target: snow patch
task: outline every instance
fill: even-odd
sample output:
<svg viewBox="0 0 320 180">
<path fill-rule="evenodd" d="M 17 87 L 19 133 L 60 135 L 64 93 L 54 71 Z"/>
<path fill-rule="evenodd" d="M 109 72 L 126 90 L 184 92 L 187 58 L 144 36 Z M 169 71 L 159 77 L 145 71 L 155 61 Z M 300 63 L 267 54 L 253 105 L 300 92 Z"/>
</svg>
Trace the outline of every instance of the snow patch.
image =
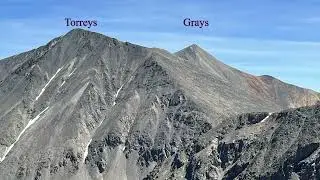
<svg viewBox="0 0 320 180">
<path fill-rule="evenodd" d="M 65 83 L 65 81 L 63 81 L 63 83 L 59 86 L 62 87 Z"/>
<path fill-rule="evenodd" d="M 158 104 L 161 104 L 161 102 L 160 98 L 156 95 L 156 99 Z"/>
<path fill-rule="evenodd" d="M 19 140 L 23 133 L 32 125 L 37 121 L 40 117 L 49 107 L 48 107 L 41 112 L 33 119 L 29 121 L 27 125 L 20 133 L 17 138 L 15 142 L 8 147 L 6 149 L 2 158 L 0 158 L 0 163 L 4 160 L 6 156 L 14 146 Z"/>
<path fill-rule="evenodd" d="M 73 75 L 76 70 L 76 68 L 67 76 L 69 77 Z"/>
<path fill-rule="evenodd" d="M 114 95 L 116 99 L 118 97 L 119 93 L 123 87 L 123 84 L 117 91 L 115 95 Z"/>
<path fill-rule="evenodd" d="M 266 121 L 272 114 L 273 113 L 269 113 L 268 116 L 265 117 L 261 122 L 261 123 Z"/>
<path fill-rule="evenodd" d="M 116 105 L 116 102 L 115 102 L 118 96 L 124 85 L 129 83 L 130 82 L 131 82 L 134 77 L 135 76 L 131 76 L 129 80 L 121 85 L 121 87 L 119 88 L 114 96 L 114 99 L 113 106 Z"/>
<path fill-rule="evenodd" d="M 98 129 L 102 124 L 104 120 L 101 120 L 101 121 L 96 129 Z"/>
<path fill-rule="evenodd" d="M 51 48 L 57 44 L 58 40 L 56 40 L 52 42 L 49 46 L 49 48 Z"/>
<path fill-rule="evenodd" d="M 116 105 L 116 101 L 115 103 L 117 96 L 118 98 L 119 93 L 122 89 L 124 85 L 124 83 L 117 91 L 115 95 L 114 94 L 114 99 L 113 106 Z"/>
<path fill-rule="evenodd" d="M 83 163 L 84 163 L 86 158 L 87 158 L 88 154 L 88 150 L 89 146 L 92 141 L 92 138 L 91 138 L 88 143 L 85 150 L 84 155 Z"/>
<path fill-rule="evenodd" d="M 56 76 L 61 70 L 61 69 L 60 67 L 57 71 L 51 78 L 41 91 L 39 95 L 37 96 L 35 100 L 37 101 L 44 92 L 45 91 L 47 87 Z"/>
</svg>

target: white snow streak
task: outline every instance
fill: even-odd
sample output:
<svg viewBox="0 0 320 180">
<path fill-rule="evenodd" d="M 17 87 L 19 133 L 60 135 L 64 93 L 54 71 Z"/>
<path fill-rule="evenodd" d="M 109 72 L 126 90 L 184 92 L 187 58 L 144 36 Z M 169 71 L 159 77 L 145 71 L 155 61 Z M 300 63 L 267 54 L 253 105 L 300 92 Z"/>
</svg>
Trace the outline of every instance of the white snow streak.
<svg viewBox="0 0 320 180">
<path fill-rule="evenodd" d="M 96 129 L 98 129 L 102 124 L 104 120 L 101 120 L 101 121 Z"/>
<path fill-rule="evenodd" d="M 267 116 L 260 122 L 265 122 L 270 116 L 271 115 L 273 114 L 271 113 L 269 113 L 268 116 Z"/>
<path fill-rule="evenodd" d="M 117 91 L 115 95 L 114 94 L 114 99 L 113 106 L 116 105 L 116 101 L 115 103 L 117 96 L 118 98 L 119 93 L 122 89 L 124 85 L 124 83 Z"/>
<path fill-rule="evenodd" d="M 96 130 L 100 128 L 100 126 L 103 124 L 104 120 L 105 119 L 101 120 L 101 121 L 97 127 Z"/>
<path fill-rule="evenodd" d="M 41 112 L 33 119 L 29 121 L 27 125 L 20 133 L 16 140 L 13 144 L 10 145 L 12 146 L 7 147 L 2 158 L 0 159 L 0 163 L 4 160 L 6 156 L 14 146 L 19 140 L 23 133 L 33 124 L 37 121 L 40 117 L 48 108 L 48 107 Z"/>
<path fill-rule="evenodd" d="M 115 95 L 115 98 L 117 98 L 119 94 L 119 93 L 123 87 L 123 84 L 117 91 Z"/>
<path fill-rule="evenodd" d="M 75 70 L 76 72 L 76 67 L 68 76 L 69 77 L 74 74 Z"/>
<path fill-rule="evenodd" d="M 63 81 L 63 83 L 59 86 L 62 87 L 65 83 L 65 81 Z"/>
<path fill-rule="evenodd" d="M 39 95 L 36 97 L 36 101 L 37 101 L 46 89 L 47 87 L 59 72 L 60 72 L 61 68 L 60 67 L 57 71 L 51 78 L 41 91 Z"/>
<path fill-rule="evenodd" d="M 84 163 L 86 158 L 87 158 L 88 153 L 88 149 L 90 144 L 92 140 L 93 139 L 90 139 L 87 145 L 85 150 L 84 155 L 83 163 Z"/>
</svg>

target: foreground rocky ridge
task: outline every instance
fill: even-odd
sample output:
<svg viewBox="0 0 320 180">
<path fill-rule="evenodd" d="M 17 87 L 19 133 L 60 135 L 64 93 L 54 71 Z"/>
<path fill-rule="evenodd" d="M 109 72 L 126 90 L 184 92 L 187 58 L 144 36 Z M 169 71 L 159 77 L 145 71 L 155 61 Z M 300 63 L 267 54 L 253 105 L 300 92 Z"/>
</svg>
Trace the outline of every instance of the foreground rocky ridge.
<svg viewBox="0 0 320 180">
<path fill-rule="evenodd" d="M 214 179 L 218 178 L 227 179 L 319 179 L 320 175 L 319 168 L 319 135 L 320 105 L 317 106 L 298 108 L 268 115 L 266 113 L 244 114 L 227 120 L 219 127 L 209 132 L 207 136 L 214 136 L 218 139 L 197 155 L 194 161 L 198 163 L 198 166 L 194 168 L 192 179 Z"/>
<path fill-rule="evenodd" d="M 286 111 L 268 116 L 268 112 L 276 112 L 286 109 L 315 104 L 319 99 L 318 93 L 281 82 L 274 78 L 267 76 L 256 77 L 239 71 L 221 63 L 197 46 L 193 45 L 175 54 L 171 54 L 163 50 L 146 48 L 87 31 L 76 29 L 63 36 L 53 40 L 43 47 L 0 61 L 0 162 L 1 179 L 221 179 L 271 177 L 311 177 L 309 166 L 297 167 L 301 159 L 291 160 L 294 155 L 306 157 L 311 157 L 309 153 L 302 155 L 297 151 L 287 152 L 289 148 L 282 142 L 290 142 L 293 147 L 308 146 L 309 142 L 317 143 L 317 135 L 310 134 L 300 141 L 298 131 L 303 127 L 311 132 L 318 117 L 319 106 Z M 279 174 L 279 163 L 285 163 L 287 169 L 284 175 Z M 274 157 L 266 162 L 264 158 L 266 153 L 270 153 L 266 157 Z M 317 146 L 311 145 L 311 152 Z M 295 115 L 303 111 L 303 116 Z"/>
</svg>

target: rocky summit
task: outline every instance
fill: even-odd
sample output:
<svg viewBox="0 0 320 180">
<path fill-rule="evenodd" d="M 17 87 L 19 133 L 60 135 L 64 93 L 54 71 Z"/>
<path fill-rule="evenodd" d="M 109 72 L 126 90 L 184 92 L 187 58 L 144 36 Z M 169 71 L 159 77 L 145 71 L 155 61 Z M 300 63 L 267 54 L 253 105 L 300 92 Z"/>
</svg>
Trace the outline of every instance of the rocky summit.
<svg viewBox="0 0 320 180">
<path fill-rule="evenodd" d="M 185 179 L 189 180 L 220 179 L 320 179 L 320 116 L 319 93 L 285 83 L 271 76 L 255 76 L 242 72 L 219 61 L 198 46 L 192 45 L 176 53 L 170 53 L 162 49 L 148 48 L 117 40 L 100 34 L 79 29 L 75 29 L 64 35 L 54 39 L 47 44 L 31 51 L 0 60 L 0 179 L 6 180 L 17 179 L 38 180 L 43 179 L 100 180 Z"/>
</svg>

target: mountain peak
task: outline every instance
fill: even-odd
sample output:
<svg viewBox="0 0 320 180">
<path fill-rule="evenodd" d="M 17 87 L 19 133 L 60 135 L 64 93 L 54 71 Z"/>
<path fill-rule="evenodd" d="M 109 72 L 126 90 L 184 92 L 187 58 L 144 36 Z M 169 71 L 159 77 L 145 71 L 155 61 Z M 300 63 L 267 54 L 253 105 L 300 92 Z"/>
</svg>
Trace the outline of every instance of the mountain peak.
<svg viewBox="0 0 320 180">
<path fill-rule="evenodd" d="M 205 52 L 207 52 L 201 48 L 201 47 L 196 44 L 191 44 L 193 45 L 188 46 L 181 50 L 175 53 L 175 54 L 190 53 Z"/>
<path fill-rule="evenodd" d="M 189 46 L 188 46 L 181 50 L 175 53 L 174 54 L 187 60 L 197 61 L 201 59 L 201 57 L 205 56 L 209 56 L 209 53 L 208 53 L 199 46 L 197 44 L 193 44 Z"/>
<path fill-rule="evenodd" d="M 262 75 L 258 77 L 269 80 L 277 79 L 275 77 L 268 75 Z"/>
<path fill-rule="evenodd" d="M 98 38 L 107 38 L 111 40 L 113 39 L 114 40 L 119 41 L 114 38 L 112 38 L 100 33 L 86 30 L 84 29 L 78 28 L 74 28 L 76 29 L 73 29 L 66 33 L 63 37 L 65 38 L 69 38 L 75 40 L 77 40 L 81 38 L 82 37 L 91 37 L 95 39 Z"/>
<path fill-rule="evenodd" d="M 196 44 L 193 44 L 191 45 L 186 48 L 197 49 L 203 49 L 201 47 Z"/>
<path fill-rule="evenodd" d="M 76 34 L 85 33 L 96 33 L 94 32 L 79 28 L 75 28 L 71 30 L 67 33 L 65 34 L 68 35 Z"/>
<path fill-rule="evenodd" d="M 75 28 L 71 30 L 70 29 L 69 33 L 82 32 L 90 32 L 92 31 L 88 31 L 81 28 Z"/>
<path fill-rule="evenodd" d="M 71 38 L 79 37 L 86 34 L 87 35 L 91 33 L 95 33 L 90 31 L 88 31 L 80 28 L 77 28 L 73 29 L 66 33 L 63 37 L 73 37 Z"/>
</svg>

